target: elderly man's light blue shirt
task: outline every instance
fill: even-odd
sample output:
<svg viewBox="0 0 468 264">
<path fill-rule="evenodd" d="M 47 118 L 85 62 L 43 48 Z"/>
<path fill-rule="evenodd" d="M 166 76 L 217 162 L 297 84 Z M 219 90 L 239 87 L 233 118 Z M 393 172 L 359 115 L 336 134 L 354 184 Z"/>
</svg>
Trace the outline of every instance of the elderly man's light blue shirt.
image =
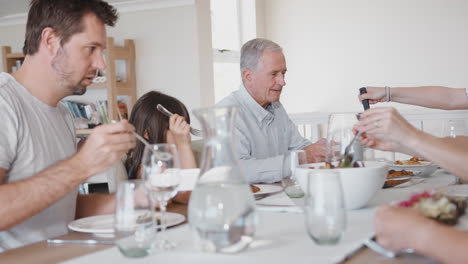
<svg viewBox="0 0 468 264">
<path fill-rule="evenodd" d="M 251 96 L 242 84 L 239 89 L 220 101 L 216 106 L 223 106 L 234 105 L 239 107 L 239 113 L 236 120 L 235 125 L 234 145 L 237 150 L 241 166 L 248 177 L 249 183 L 258 183 L 263 182 L 268 183 L 280 181 L 290 170 L 289 157 L 288 153 L 293 150 L 301 149 L 308 145 L 312 144 L 312 142 L 302 137 L 280 102 L 276 102 L 272 103 L 265 109 L 258 104 Z"/>
</svg>

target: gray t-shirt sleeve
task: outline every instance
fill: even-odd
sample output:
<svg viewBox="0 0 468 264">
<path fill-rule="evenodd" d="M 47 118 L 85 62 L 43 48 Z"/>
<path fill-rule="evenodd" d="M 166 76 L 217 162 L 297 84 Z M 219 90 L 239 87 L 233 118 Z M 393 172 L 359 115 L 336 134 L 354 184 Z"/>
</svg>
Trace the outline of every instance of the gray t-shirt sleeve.
<svg viewBox="0 0 468 264">
<path fill-rule="evenodd" d="M 0 168 L 4 169 L 9 170 L 16 156 L 16 150 L 18 146 L 18 133 L 17 128 L 18 124 L 16 115 L 13 113 L 13 109 L 0 97 L 0 120 L 1 124 L 0 135 Z"/>
</svg>

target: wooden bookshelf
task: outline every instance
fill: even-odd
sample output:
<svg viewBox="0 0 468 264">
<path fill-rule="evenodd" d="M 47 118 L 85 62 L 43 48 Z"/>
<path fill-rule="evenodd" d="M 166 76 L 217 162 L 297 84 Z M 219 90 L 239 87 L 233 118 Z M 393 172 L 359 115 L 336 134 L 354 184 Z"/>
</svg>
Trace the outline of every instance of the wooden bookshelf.
<svg viewBox="0 0 468 264">
<path fill-rule="evenodd" d="M 10 73 L 14 72 L 13 71 L 13 68 L 16 67 L 16 61 L 18 61 L 18 60 L 22 62 L 24 59 L 24 55 L 21 53 L 12 53 L 11 51 L 11 47 L 7 46 L 3 46 L 2 49 L 3 67 L 5 72 Z"/>
<path fill-rule="evenodd" d="M 107 37 L 107 49 L 105 53 L 106 69 L 106 81 L 102 83 L 95 83 L 87 87 L 90 89 L 103 88 L 107 89 L 108 116 L 110 120 L 118 120 L 117 105 L 117 96 L 124 95 L 129 96 L 132 106 L 136 100 L 135 52 L 134 40 L 126 39 L 124 42 L 124 46 L 115 46 L 113 37 Z M 17 60 L 23 61 L 25 56 L 21 53 L 12 53 L 11 47 L 7 46 L 2 46 L 3 69 L 5 72 L 12 73 Z M 125 61 L 125 69 L 126 77 L 121 79 L 125 81 L 118 80 L 116 73 L 116 61 L 121 61 L 119 60 Z M 77 134 L 81 134 L 86 135 L 86 130 L 77 130 Z"/>
</svg>

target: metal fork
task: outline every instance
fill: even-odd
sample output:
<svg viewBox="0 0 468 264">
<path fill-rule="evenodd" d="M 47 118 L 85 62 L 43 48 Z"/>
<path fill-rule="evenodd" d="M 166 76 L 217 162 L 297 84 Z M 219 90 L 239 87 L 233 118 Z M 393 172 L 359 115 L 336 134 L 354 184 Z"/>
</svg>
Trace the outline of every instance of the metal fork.
<svg viewBox="0 0 468 264">
<path fill-rule="evenodd" d="M 174 114 L 168 110 L 163 106 L 160 104 L 158 104 L 157 107 L 158 111 L 159 111 L 165 115 L 169 117 L 170 117 Z M 190 133 L 195 136 L 202 137 L 203 137 L 203 132 L 201 130 L 190 127 Z"/>
</svg>

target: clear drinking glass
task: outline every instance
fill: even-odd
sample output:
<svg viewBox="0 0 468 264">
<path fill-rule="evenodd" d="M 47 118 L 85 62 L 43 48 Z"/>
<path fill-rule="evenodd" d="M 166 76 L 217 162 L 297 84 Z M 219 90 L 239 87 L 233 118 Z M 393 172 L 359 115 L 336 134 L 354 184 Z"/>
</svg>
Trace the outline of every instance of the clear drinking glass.
<svg viewBox="0 0 468 264">
<path fill-rule="evenodd" d="M 143 177 L 154 199 L 159 202 L 161 214 L 161 231 L 157 238 L 157 246 L 161 249 L 173 249 L 176 245 L 168 240 L 167 239 L 165 231 L 167 226 L 165 215 L 168 200 L 175 196 L 177 192 L 177 188 L 180 182 L 180 162 L 177 150 L 175 144 L 153 144 L 145 148 L 142 161 Z"/>
<path fill-rule="evenodd" d="M 347 220 L 342 187 L 339 172 L 331 170 L 328 171 L 318 170 L 308 172 L 308 181 L 304 204 L 305 224 L 309 235 L 313 241 L 319 245 L 332 245 L 337 244 L 343 235 L 346 228 L 346 222 Z"/>
<path fill-rule="evenodd" d="M 128 257 L 143 257 L 148 255 L 155 245 L 156 233 L 154 203 L 152 198 L 147 188 L 142 180 L 132 180 L 130 181 L 124 181 L 119 183 L 116 194 L 116 198 L 114 222 L 114 229 L 117 239 L 116 244 L 122 254 Z"/>
<path fill-rule="evenodd" d="M 357 117 L 357 113 L 333 113 L 335 114 L 330 114 L 328 124 L 327 132 L 326 155 L 325 162 L 334 162 L 342 160 L 347 146 L 351 142 L 355 135 L 353 131 L 353 127 L 358 121 Z M 358 140 L 356 140 L 351 149 L 350 153 L 354 154 L 353 155 L 353 160 L 363 160 L 363 150 Z"/>
<path fill-rule="evenodd" d="M 291 198 L 300 198 L 304 197 L 304 192 L 300 186 L 297 180 L 296 175 L 296 168 L 302 165 L 314 162 L 314 155 L 312 151 L 302 150 L 296 150 L 289 153 L 289 160 L 291 172 L 289 177 L 283 178 L 281 182 L 285 193 Z"/>
</svg>

